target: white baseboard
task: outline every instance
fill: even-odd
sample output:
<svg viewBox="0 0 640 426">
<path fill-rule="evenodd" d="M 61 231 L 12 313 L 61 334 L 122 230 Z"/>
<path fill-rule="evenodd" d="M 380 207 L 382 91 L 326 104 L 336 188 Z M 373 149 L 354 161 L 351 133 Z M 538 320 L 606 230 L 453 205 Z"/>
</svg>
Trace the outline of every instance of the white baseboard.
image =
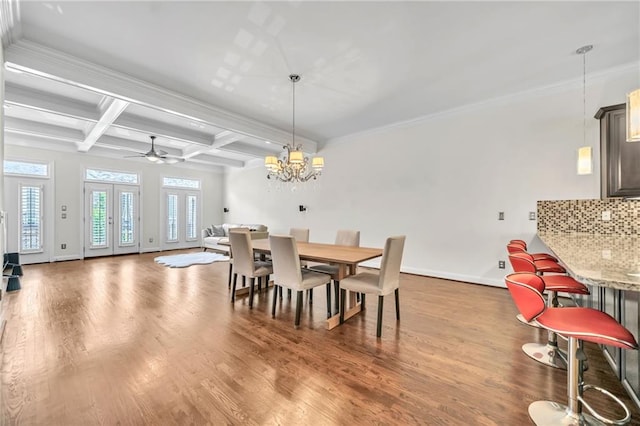
<svg viewBox="0 0 640 426">
<path fill-rule="evenodd" d="M 403 272 L 418 275 L 452 280 L 477 284 L 487 285 L 496 287 L 507 288 L 502 279 L 495 279 L 470 275 L 459 274 L 441 271 L 430 270 L 408 267 L 400 269 Z"/>
<path fill-rule="evenodd" d="M 73 255 L 56 256 L 52 258 L 51 262 L 66 261 L 76 260 L 80 260 L 84 257 L 78 254 L 71 254 Z"/>
</svg>

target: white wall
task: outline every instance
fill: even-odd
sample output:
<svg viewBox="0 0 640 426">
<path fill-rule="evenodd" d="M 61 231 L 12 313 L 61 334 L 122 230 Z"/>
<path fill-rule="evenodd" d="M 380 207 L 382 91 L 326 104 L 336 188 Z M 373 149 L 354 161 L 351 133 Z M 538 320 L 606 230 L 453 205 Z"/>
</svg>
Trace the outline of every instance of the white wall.
<svg viewBox="0 0 640 426">
<path fill-rule="evenodd" d="M 407 234 L 403 268 L 407 272 L 501 286 L 506 271 L 497 268 L 498 260 L 507 260 L 505 245 L 510 238 L 523 238 L 533 242 L 531 249 L 542 249 L 535 239 L 536 223 L 528 219 L 528 212 L 536 211 L 536 200 L 599 198 L 599 150 L 598 121 L 592 118 L 599 107 L 625 102 L 625 93 L 640 85 L 637 68 L 626 67 L 587 79 L 587 142 L 595 151 L 594 174 L 582 177 L 576 174 L 577 148 L 583 145 L 583 100 L 581 79 L 551 88 L 541 89 L 388 128 L 331 141 L 320 153 L 325 157 L 326 169 L 318 184 L 307 184 L 307 191 L 270 191 L 263 167 L 228 172 L 225 181 L 225 205 L 231 209 L 224 220 L 267 224 L 271 233 L 287 233 L 292 226 L 310 227 L 310 241 L 331 242 L 337 229 L 360 229 L 362 246 L 382 247 L 387 236 Z M 505 221 L 497 221 L 499 211 L 505 211 Z M 298 212 L 299 203 L 308 206 L 307 212 Z"/>
<path fill-rule="evenodd" d="M 82 257 L 83 231 L 83 174 L 86 167 L 120 171 L 141 173 L 142 191 L 141 205 L 143 222 L 141 239 L 142 251 L 151 251 L 158 250 L 160 246 L 160 202 L 161 180 L 163 176 L 180 177 L 200 179 L 202 183 L 202 224 L 219 223 L 222 219 L 222 189 L 223 175 L 217 172 L 209 172 L 168 165 L 158 165 L 141 162 L 98 157 L 84 154 L 44 150 L 12 145 L 5 145 L 5 158 L 29 160 L 53 163 L 55 191 L 54 211 L 55 215 L 54 228 L 53 260 L 77 259 Z M 61 205 L 67 205 L 67 219 L 61 219 Z M 60 249 L 62 243 L 68 244 L 65 250 Z"/>
</svg>

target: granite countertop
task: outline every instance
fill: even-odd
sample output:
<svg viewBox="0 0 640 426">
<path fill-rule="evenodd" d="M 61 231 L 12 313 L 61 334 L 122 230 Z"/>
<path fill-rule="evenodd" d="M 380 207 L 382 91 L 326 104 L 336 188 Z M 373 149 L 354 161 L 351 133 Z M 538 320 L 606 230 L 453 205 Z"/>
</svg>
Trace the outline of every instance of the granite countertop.
<svg viewBox="0 0 640 426">
<path fill-rule="evenodd" d="M 584 283 L 588 284 L 625 290 L 640 291 L 640 235 L 611 235 L 587 233 L 561 233 L 539 232 L 538 236 L 561 262 L 566 266 L 571 276 Z"/>
</svg>

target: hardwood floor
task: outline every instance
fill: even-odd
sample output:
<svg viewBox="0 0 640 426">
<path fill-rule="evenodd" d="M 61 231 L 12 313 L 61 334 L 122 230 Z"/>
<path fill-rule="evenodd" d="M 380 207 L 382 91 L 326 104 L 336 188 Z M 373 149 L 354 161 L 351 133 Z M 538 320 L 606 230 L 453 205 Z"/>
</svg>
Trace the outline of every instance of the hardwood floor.
<svg viewBox="0 0 640 426">
<path fill-rule="evenodd" d="M 300 329 L 293 329 L 294 300 L 282 300 L 273 319 L 270 314 L 271 291 L 257 294 L 255 308 L 249 311 L 246 297 L 230 304 L 226 262 L 172 269 L 153 263 L 154 253 L 25 266 L 21 289 L 3 299 L 7 323 L 2 345 L 1 424 L 50 425 L 276 424 L 287 425 L 394 424 L 459 425 L 529 425 L 527 405 L 540 398 L 566 402 L 566 373 L 539 365 L 524 355 L 519 347 L 527 341 L 544 341 L 546 333 L 517 323 L 514 303 L 505 289 L 406 275 L 402 276 L 400 293 L 401 321 L 396 323 L 392 295 L 385 302 L 382 339 L 375 338 L 376 300 L 369 297 L 367 311 L 332 331 L 325 330 L 325 289 L 316 290 L 312 307 L 305 303 Z M 586 344 L 590 365 L 585 381 L 603 385 L 630 405 L 636 425 L 640 416 L 596 346 Z M 593 405 L 612 415 L 612 404 L 598 396 Z"/>
</svg>

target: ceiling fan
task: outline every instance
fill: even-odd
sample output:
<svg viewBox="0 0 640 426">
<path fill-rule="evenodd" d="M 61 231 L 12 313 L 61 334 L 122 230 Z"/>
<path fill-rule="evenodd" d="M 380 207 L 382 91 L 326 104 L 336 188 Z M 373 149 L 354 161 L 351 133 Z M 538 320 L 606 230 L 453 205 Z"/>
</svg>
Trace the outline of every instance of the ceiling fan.
<svg viewBox="0 0 640 426">
<path fill-rule="evenodd" d="M 162 163 L 170 164 L 174 164 L 178 162 L 184 161 L 184 159 L 177 158 L 171 157 L 167 157 L 168 153 L 163 150 L 155 150 L 155 142 L 156 136 L 150 136 L 151 142 L 151 148 L 148 152 L 126 157 L 124 158 L 141 157 L 146 158 L 150 161 L 159 164 L 164 164 Z"/>
</svg>

